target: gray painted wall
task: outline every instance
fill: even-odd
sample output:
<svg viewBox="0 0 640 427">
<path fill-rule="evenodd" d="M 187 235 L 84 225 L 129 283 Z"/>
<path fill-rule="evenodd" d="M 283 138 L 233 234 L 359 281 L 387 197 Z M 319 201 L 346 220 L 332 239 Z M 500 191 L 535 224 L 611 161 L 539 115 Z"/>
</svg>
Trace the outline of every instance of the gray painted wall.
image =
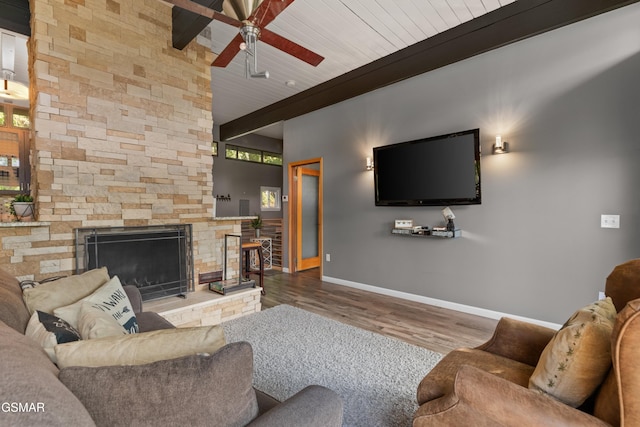
<svg viewBox="0 0 640 427">
<path fill-rule="evenodd" d="M 282 187 L 283 179 L 283 168 L 278 166 L 260 164 L 234 160 L 229 160 L 224 157 L 226 142 L 218 142 L 218 156 L 214 157 L 213 174 L 213 195 L 231 195 L 231 201 L 216 201 L 216 217 L 239 216 L 239 203 L 241 199 L 249 200 L 249 215 L 260 214 L 265 218 L 282 218 L 282 211 L 260 211 L 260 186 Z M 229 144 L 282 154 L 282 140 L 256 135 L 248 135 L 229 141 Z M 219 126 L 214 125 L 214 140 L 219 141 Z"/>
<path fill-rule="evenodd" d="M 324 157 L 324 253 L 331 253 L 331 262 L 323 262 L 323 276 L 555 323 L 562 323 L 577 307 L 595 300 L 613 266 L 640 255 L 640 198 L 637 187 L 640 182 L 640 25 L 640 3 L 492 51 L 286 122 L 284 126 L 284 163 L 317 157 Z M 442 223 L 441 207 L 395 208 L 374 206 L 373 173 L 365 171 L 365 158 L 377 146 L 475 128 L 481 128 L 483 205 L 452 207 L 464 236 L 459 239 L 417 239 L 389 234 L 395 218 L 412 218 L 416 223 L 433 226 Z M 491 146 L 497 133 L 510 142 L 512 153 L 505 155 L 491 155 Z M 621 229 L 600 229 L 600 214 L 620 214 Z"/>
</svg>

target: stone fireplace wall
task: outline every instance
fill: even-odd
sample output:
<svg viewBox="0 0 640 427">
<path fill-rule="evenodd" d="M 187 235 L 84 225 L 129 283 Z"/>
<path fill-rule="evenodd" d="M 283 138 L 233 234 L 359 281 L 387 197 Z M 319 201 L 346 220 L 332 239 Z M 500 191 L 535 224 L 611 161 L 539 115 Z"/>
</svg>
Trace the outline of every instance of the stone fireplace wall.
<svg viewBox="0 0 640 427">
<path fill-rule="evenodd" d="M 73 229 L 80 227 L 134 226 L 192 222 L 194 233 L 195 272 L 220 269 L 223 234 L 240 232 L 240 221 L 213 221 L 211 140 L 213 123 L 211 113 L 210 64 L 213 59 L 208 40 L 201 35 L 180 52 L 171 46 L 171 6 L 158 0 L 31 0 L 30 78 L 31 84 L 32 148 L 32 193 L 36 198 L 37 223 L 0 228 L 2 265 L 16 275 L 34 275 L 39 277 L 71 273 L 75 267 L 73 248 Z"/>
</svg>

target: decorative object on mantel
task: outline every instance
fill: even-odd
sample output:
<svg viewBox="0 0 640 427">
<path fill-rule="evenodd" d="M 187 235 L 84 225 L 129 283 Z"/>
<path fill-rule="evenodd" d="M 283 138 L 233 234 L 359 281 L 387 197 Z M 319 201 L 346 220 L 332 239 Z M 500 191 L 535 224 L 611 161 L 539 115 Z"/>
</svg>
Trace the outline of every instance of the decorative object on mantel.
<svg viewBox="0 0 640 427">
<path fill-rule="evenodd" d="M 34 208 L 33 197 L 28 194 L 18 194 L 12 199 L 10 206 L 10 212 L 18 222 L 25 218 L 32 217 L 34 214 Z"/>
<path fill-rule="evenodd" d="M 221 195 L 216 195 L 216 197 L 215 197 L 217 201 L 223 201 L 223 202 L 227 201 L 231 201 L 231 197 L 229 193 L 227 196 Z"/>
<path fill-rule="evenodd" d="M 261 216 L 257 214 L 253 214 L 257 216 L 250 221 L 250 225 L 255 231 L 255 236 L 256 238 L 260 238 L 260 231 L 263 226 L 263 222 Z"/>
</svg>

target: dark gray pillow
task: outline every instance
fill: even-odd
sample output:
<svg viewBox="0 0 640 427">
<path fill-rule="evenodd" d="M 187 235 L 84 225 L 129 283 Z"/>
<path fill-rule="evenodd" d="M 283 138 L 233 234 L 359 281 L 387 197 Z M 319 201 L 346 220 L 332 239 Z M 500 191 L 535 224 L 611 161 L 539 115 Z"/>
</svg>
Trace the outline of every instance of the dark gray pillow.
<svg viewBox="0 0 640 427">
<path fill-rule="evenodd" d="M 230 343 L 211 355 L 194 355 L 142 365 L 130 366 L 88 367 L 68 367 L 60 371 L 59 378 L 78 398 L 85 406 L 98 426 L 163 425 L 216 426 L 245 426 L 258 415 L 258 407 L 255 392 L 252 386 L 253 366 L 253 356 L 250 344 L 246 342 Z"/>
<path fill-rule="evenodd" d="M 0 321 L 0 376 L 2 383 L 0 387 L 0 401 L 3 405 L 0 415 L 0 426 L 90 426 L 94 425 L 90 416 L 81 403 L 57 378 L 58 369 L 51 361 L 39 344 Z"/>
</svg>

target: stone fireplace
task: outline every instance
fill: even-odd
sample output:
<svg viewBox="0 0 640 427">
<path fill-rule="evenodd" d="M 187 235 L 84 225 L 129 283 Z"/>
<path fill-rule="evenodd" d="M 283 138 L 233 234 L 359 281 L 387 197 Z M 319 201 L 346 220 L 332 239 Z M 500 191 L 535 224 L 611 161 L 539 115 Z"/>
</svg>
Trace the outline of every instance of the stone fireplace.
<svg viewBox="0 0 640 427">
<path fill-rule="evenodd" d="M 171 6 L 161 1 L 31 0 L 31 35 L 29 42 L 32 190 L 36 205 L 37 222 L 0 224 L 0 264 L 16 276 L 41 278 L 75 273 L 77 257 L 73 231 L 84 228 L 140 227 L 191 223 L 194 273 L 222 270 L 224 234 L 240 234 L 240 219 L 214 219 L 211 145 L 213 124 L 210 64 L 213 59 L 209 40 L 201 34 L 180 51 L 171 46 Z"/>
</svg>

